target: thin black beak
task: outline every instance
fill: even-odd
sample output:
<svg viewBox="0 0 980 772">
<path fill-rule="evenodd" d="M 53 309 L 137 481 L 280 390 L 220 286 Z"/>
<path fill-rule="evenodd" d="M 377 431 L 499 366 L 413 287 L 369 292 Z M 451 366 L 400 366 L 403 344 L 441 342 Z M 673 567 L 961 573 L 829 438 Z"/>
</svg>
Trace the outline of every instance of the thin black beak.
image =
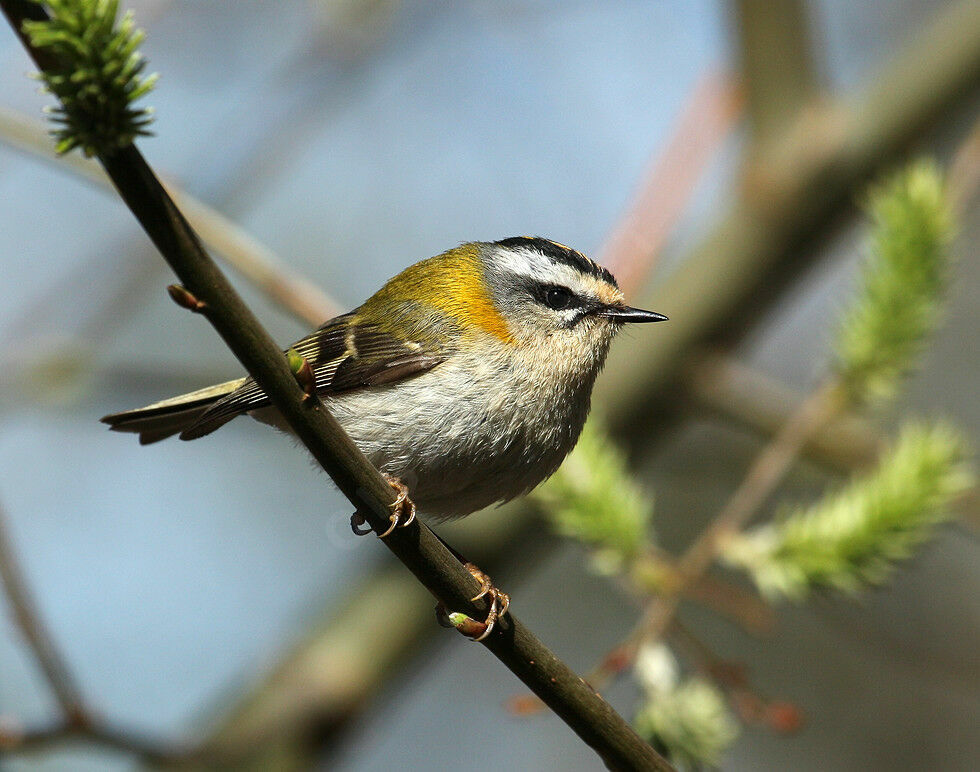
<svg viewBox="0 0 980 772">
<path fill-rule="evenodd" d="M 659 313 L 626 306 L 610 305 L 602 308 L 596 312 L 597 316 L 608 318 L 624 323 L 644 323 L 664 321 L 668 320 L 668 317 Z"/>
</svg>

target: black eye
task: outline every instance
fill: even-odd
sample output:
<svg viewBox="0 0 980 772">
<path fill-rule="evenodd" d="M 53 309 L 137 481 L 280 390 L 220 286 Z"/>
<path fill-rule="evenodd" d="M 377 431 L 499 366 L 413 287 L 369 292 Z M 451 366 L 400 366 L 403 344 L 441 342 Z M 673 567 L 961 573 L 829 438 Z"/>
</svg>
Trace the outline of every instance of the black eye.
<svg viewBox="0 0 980 772">
<path fill-rule="evenodd" d="M 545 305 L 554 310 L 562 310 L 567 308 L 571 305 L 573 297 L 570 291 L 562 287 L 551 287 L 546 290 L 543 297 Z"/>
</svg>

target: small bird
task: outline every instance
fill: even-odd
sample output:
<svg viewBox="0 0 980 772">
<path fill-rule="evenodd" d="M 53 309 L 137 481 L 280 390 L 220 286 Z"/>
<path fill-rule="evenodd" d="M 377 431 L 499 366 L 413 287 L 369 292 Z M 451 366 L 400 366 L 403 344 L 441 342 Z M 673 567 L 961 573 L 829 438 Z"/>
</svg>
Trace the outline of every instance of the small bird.
<svg viewBox="0 0 980 772">
<path fill-rule="evenodd" d="M 458 517 L 526 493 L 553 473 L 576 443 L 589 411 L 592 390 L 613 338 L 625 323 L 663 321 L 664 315 L 627 306 L 611 272 L 563 244 L 537 237 L 515 237 L 493 242 L 467 243 L 404 269 L 355 310 L 332 319 L 292 346 L 311 366 L 317 394 L 370 461 L 427 515 L 441 519 Z M 143 445 L 177 434 L 186 441 L 207 435 L 242 413 L 287 429 L 265 393 L 251 378 L 241 378 L 101 419 L 113 430 L 138 433 Z"/>
<path fill-rule="evenodd" d="M 573 249 L 539 237 L 515 237 L 493 242 L 468 243 L 406 268 L 354 311 L 335 317 L 292 346 L 311 365 L 318 394 L 358 446 L 380 471 L 406 484 L 421 512 L 441 519 L 458 517 L 527 492 L 553 473 L 576 442 L 589 411 L 592 389 L 614 335 L 626 323 L 663 321 L 665 315 L 627 307 L 612 273 Z M 265 393 L 251 378 L 241 378 L 100 419 L 116 431 L 137 432 L 143 445 L 177 434 L 185 441 L 203 437 L 242 413 L 278 426 L 282 423 Z"/>
</svg>

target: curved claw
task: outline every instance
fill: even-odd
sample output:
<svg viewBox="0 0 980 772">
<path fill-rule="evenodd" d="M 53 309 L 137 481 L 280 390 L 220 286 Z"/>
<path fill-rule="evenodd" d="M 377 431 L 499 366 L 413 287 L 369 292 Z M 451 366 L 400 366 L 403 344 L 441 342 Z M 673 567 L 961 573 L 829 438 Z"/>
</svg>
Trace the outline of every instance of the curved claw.
<svg viewBox="0 0 980 772">
<path fill-rule="evenodd" d="M 398 513 L 394 513 L 390 516 L 389 520 L 391 524 L 384 532 L 378 535 L 378 539 L 383 539 L 387 537 L 398 526 L 399 522 L 399 517 Z"/>
<path fill-rule="evenodd" d="M 500 615 L 497 604 L 497 595 L 491 592 L 491 605 L 487 617 L 484 621 L 485 630 L 478 636 L 471 639 L 475 642 L 481 642 L 490 635 Z"/>
<path fill-rule="evenodd" d="M 388 536 L 397 527 L 406 527 L 414 521 L 416 516 L 416 506 L 408 497 L 408 487 L 398 479 L 385 474 L 385 478 L 397 492 L 397 496 L 391 507 L 392 513 L 389 519 L 391 525 L 382 533 L 377 536 L 382 539 Z M 409 516 L 403 521 L 401 519 L 407 507 Z"/>
<path fill-rule="evenodd" d="M 372 531 L 371 527 L 363 528 L 361 527 L 365 525 L 366 520 L 362 514 L 359 511 L 352 514 L 350 520 L 351 529 L 355 535 L 362 536 L 366 535 Z"/>
<path fill-rule="evenodd" d="M 498 619 L 508 612 L 510 601 L 509 595 L 501 591 L 494 586 L 489 576 L 471 562 L 463 565 L 481 584 L 481 591 L 470 600 L 476 601 L 485 596 L 490 596 L 490 607 L 486 619 L 477 625 L 483 628 L 479 635 L 470 635 L 472 641 L 481 641 L 488 637 L 493 630 Z"/>
<path fill-rule="evenodd" d="M 408 497 L 409 492 L 407 486 L 399 480 L 384 473 L 385 478 L 397 492 L 396 500 L 391 506 L 392 513 L 389 518 L 390 526 L 382 533 L 378 534 L 378 538 L 384 539 L 391 534 L 396 527 L 407 527 L 416 519 L 416 506 Z M 351 528 L 356 535 L 362 536 L 371 532 L 372 528 L 362 528 L 366 522 L 365 517 L 359 512 L 355 512 L 351 517 Z M 402 517 L 407 511 L 407 517 L 402 521 Z"/>
</svg>

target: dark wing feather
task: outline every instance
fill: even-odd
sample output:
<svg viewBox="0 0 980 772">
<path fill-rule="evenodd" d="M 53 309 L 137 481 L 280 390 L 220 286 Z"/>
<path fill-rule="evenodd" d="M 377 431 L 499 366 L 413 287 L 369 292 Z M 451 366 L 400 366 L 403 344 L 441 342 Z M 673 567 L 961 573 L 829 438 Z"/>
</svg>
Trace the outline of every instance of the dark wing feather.
<svg viewBox="0 0 980 772">
<path fill-rule="evenodd" d="M 291 346 L 309 362 L 314 374 L 317 392 L 322 395 L 335 394 L 361 388 L 394 382 L 428 370 L 443 361 L 449 353 L 443 345 L 401 339 L 375 325 L 356 322 L 356 311 L 332 319 L 310 335 Z M 193 439 L 209 433 L 235 415 L 269 406 L 271 402 L 259 385 L 248 377 L 241 387 L 216 402 L 190 427 L 181 434 L 181 439 Z"/>
</svg>

